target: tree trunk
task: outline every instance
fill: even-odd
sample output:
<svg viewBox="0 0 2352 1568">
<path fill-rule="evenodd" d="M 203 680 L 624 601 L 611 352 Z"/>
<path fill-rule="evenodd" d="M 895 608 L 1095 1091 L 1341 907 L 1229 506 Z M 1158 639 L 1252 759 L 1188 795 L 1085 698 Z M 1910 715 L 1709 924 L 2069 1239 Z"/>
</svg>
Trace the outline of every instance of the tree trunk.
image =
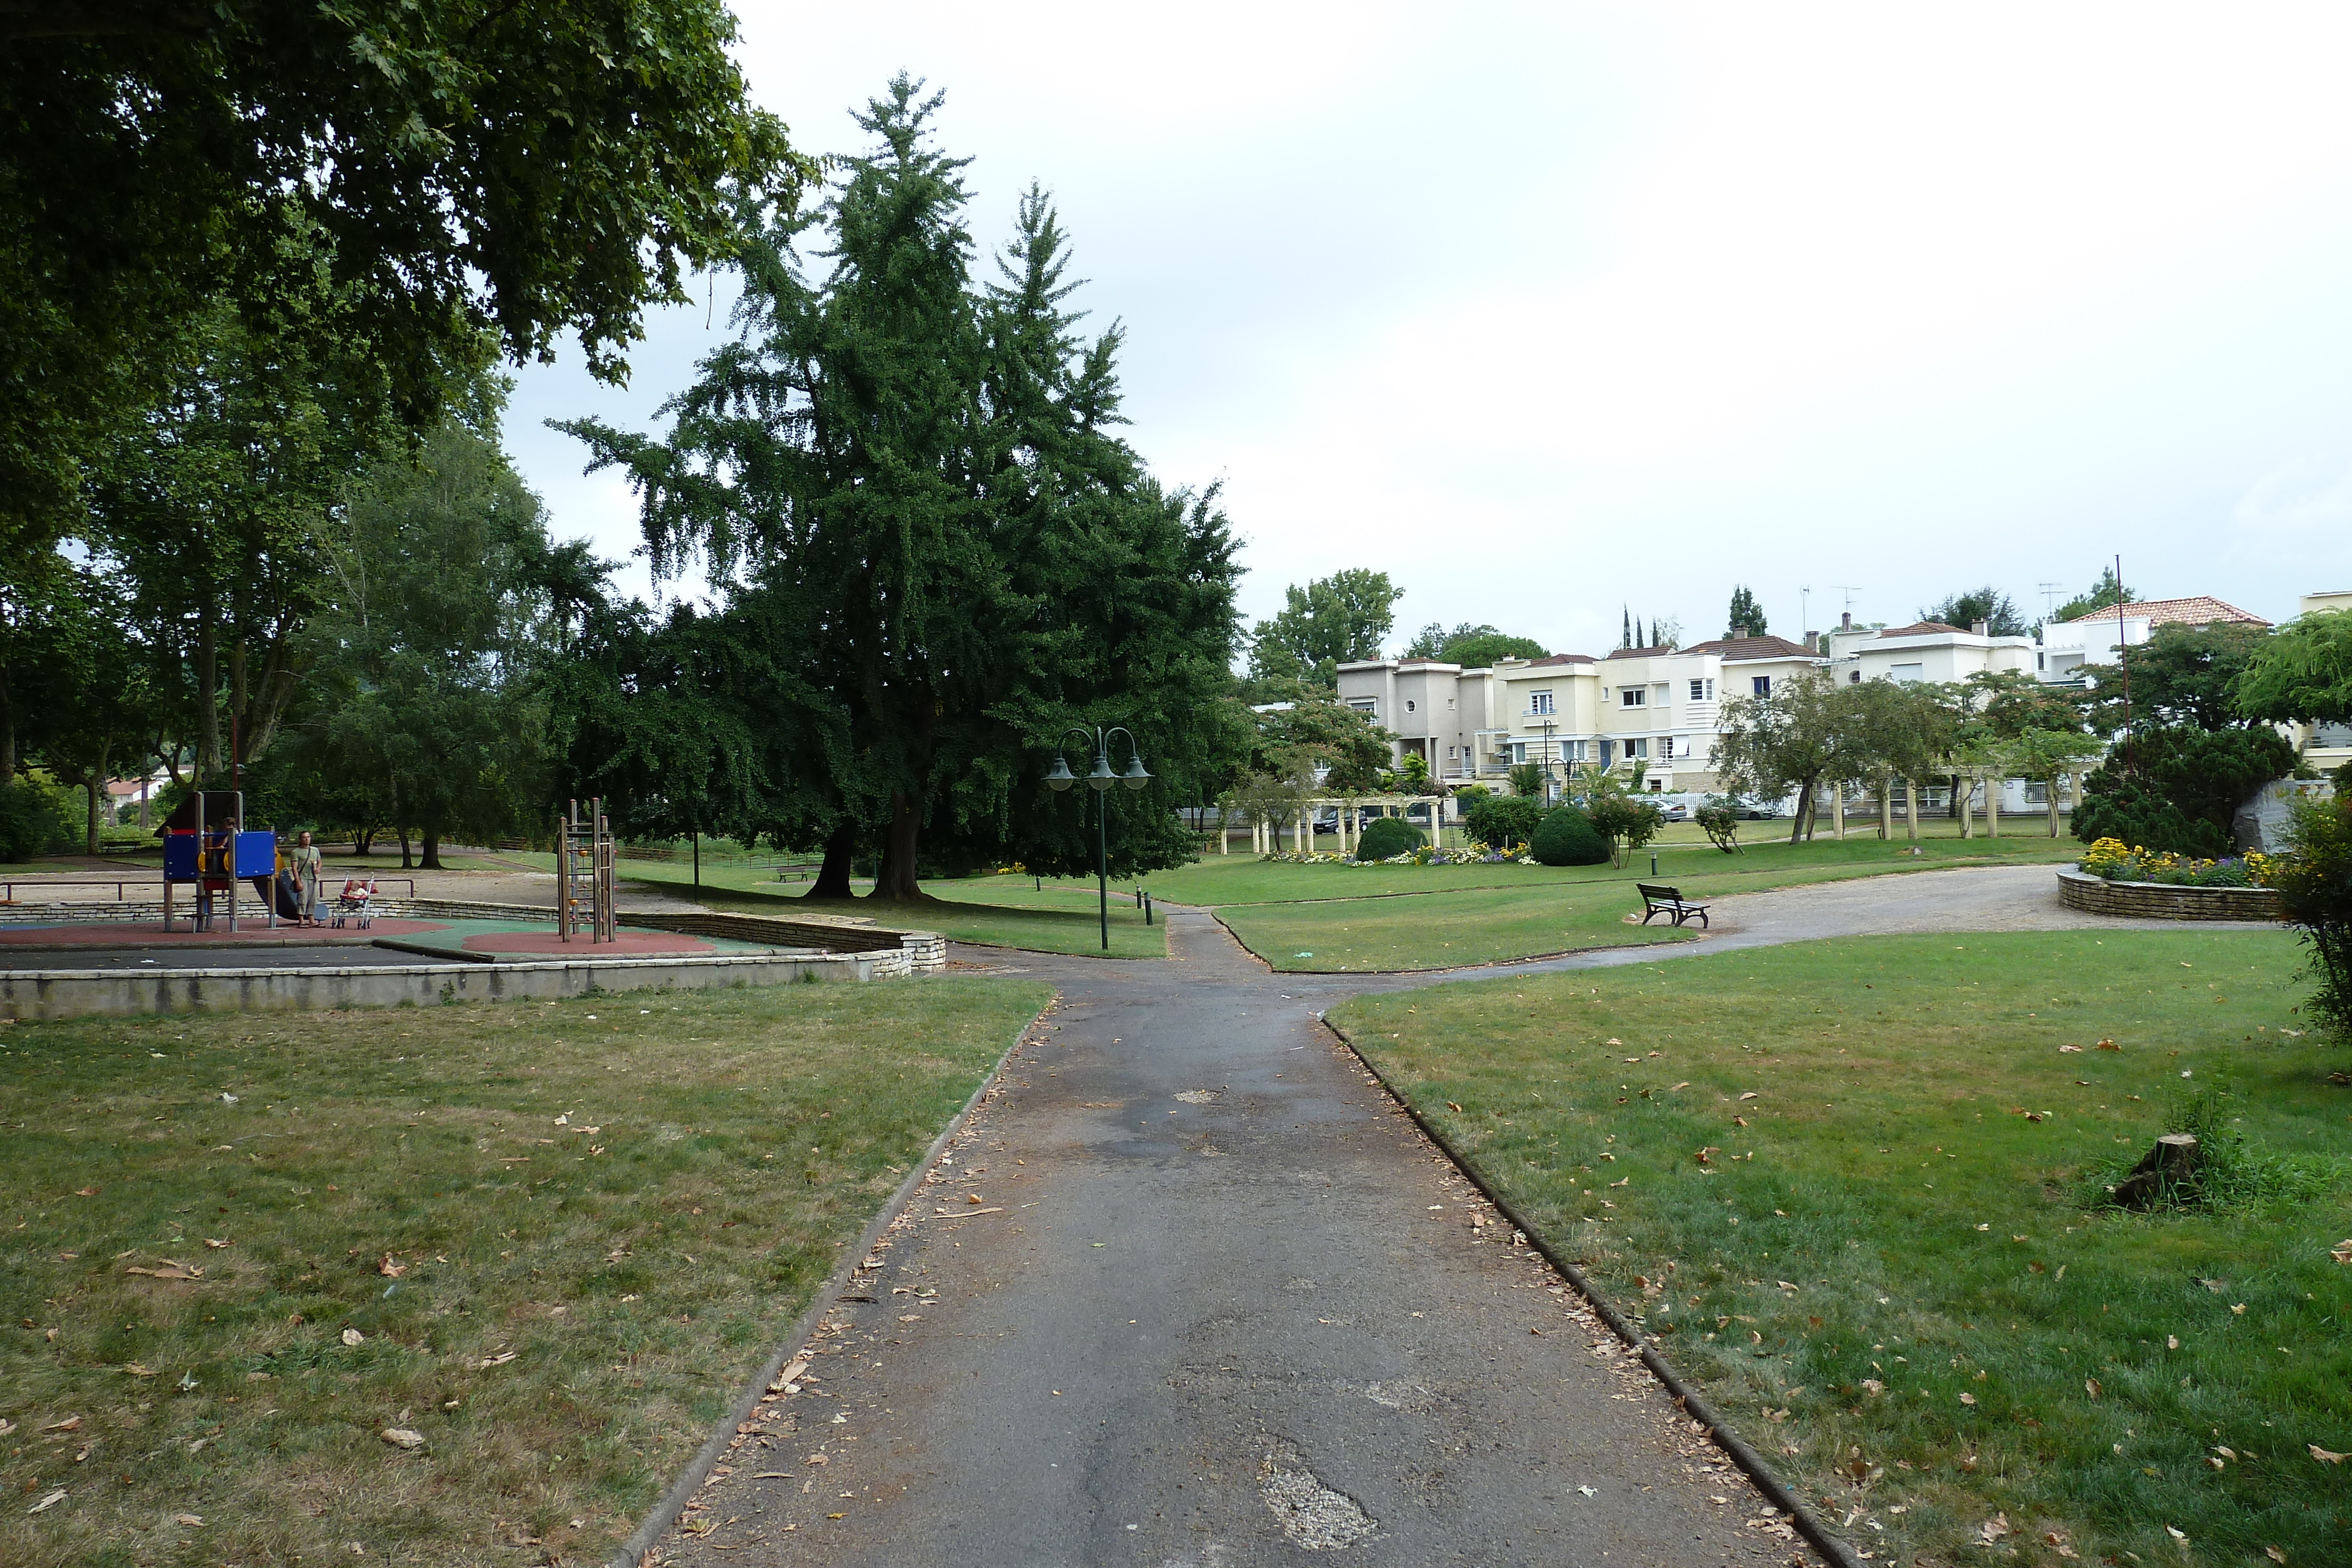
<svg viewBox="0 0 2352 1568">
<path fill-rule="evenodd" d="M 220 771 L 221 744 L 217 695 L 217 630 L 209 606 L 201 614 L 194 658 L 197 715 L 197 746 L 193 772 L 200 787 L 210 782 Z"/>
<path fill-rule="evenodd" d="M 2060 789 L 2063 775 L 2053 773 L 2046 784 L 2049 830 L 2049 835 L 2053 841 L 2061 837 Z"/>
<path fill-rule="evenodd" d="M 375 829 L 364 826 L 354 830 L 352 836 L 354 856 L 364 857 L 370 852 Z"/>
<path fill-rule="evenodd" d="M 433 825 L 423 829 L 421 869 L 437 871 L 445 869 L 440 858 L 440 830 Z"/>
<path fill-rule="evenodd" d="M 2122 1183 L 2112 1189 L 2117 1204 L 2129 1208 L 2146 1208 L 2168 1204 L 2177 1189 L 2194 1181 L 2202 1160 L 2198 1138 L 2186 1133 L 2161 1135 Z"/>
<path fill-rule="evenodd" d="M 922 897 L 916 871 L 916 856 L 921 822 L 917 804 L 902 791 L 892 793 L 891 818 L 887 825 L 876 884 L 868 897 L 886 902 L 918 899 Z"/>
<path fill-rule="evenodd" d="M 1917 779 L 1906 779 L 1907 838 L 1916 844 L 1919 837 L 1920 793 Z"/>
<path fill-rule="evenodd" d="M 397 831 L 401 850 L 401 868 L 405 871 L 414 869 L 411 843 L 410 829 L 404 824 L 398 827 Z"/>
<path fill-rule="evenodd" d="M 1970 797 L 1973 788 L 1973 780 L 1963 776 L 1955 775 L 1954 779 L 1953 809 L 1958 821 L 1961 840 L 1967 841 L 1972 838 L 1972 822 L 1970 808 Z"/>
<path fill-rule="evenodd" d="M 1812 798 L 1816 780 L 1809 779 L 1801 783 L 1798 794 L 1798 802 L 1790 842 L 1793 846 L 1802 841 L 1806 834 L 1807 824 L 1813 804 Z"/>
<path fill-rule="evenodd" d="M 104 780 L 104 768 L 96 768 L 87 775 L 84 782 L 88 799 L 87 820 L 86 854 L 94 857 L 100 852 L 99 798 Z"/>
<path fill-rule="evenodd" d="M 5 672 L 0 672 L 0 787 L 13 782 L 16 770 L 16 746 L 13 705 L 10 699 Z"/>
<path fill-rule="evenodd" d="M 820 873 L 808 896 L 822 899 L 845 899 L 852 896 L 851 878 L 858 830 L 854 821 L 845 817 L 836 826 L 826 841 Z"/>
<path fill-rule="evenodd" d="M 1881 774 L 1876 780 L 1878 799 L 1879 837 L 1882 841 L 1892 841 L 1891 775 Z"/>
</svg>

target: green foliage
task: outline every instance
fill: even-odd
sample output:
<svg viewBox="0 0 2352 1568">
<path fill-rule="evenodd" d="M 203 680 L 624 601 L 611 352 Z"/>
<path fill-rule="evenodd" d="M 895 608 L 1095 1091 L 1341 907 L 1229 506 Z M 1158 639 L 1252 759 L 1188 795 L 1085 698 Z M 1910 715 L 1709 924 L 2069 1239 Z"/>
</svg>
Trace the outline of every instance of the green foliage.
<svg viewBox="0 0 2352 1568">
<path fill-rule="evenodd" d="M 2158 1212 L 2246 1213 L 2324 1197 L 2347 1175 L 2347 1164 L 2339 1158 L 2279 1153 L 2251 1144 L 2241 1126 L 2250 1103 L 2232 1082 L 2226 1080 L 2174 1088 L 2167 1093 L 2161 1125 L 2165 1134 L 2186 1134 L 2197 1139 L 2197 1160 L 2183 1180 L 2161 1182 L 2150 1200 L 2137 1207 Z M 2094 1163 L 2084 1174 L 2081 1192 L 2086 1207 L 2114 1207 L 2113 1190 L 2134 1169 L 2143 1152 L 2134 1147 Z"/>
<path fill-rule="evenodd" d="M 1529 841 L 1532 854 L 1539 863 L 1553 866 L 1598 864 L 1613 860 L 1612 841 L 1587 813 L 1572 805 L 1562 805 L 1545 814 Z"/>
<path fill-rule="evenodd" d="M 1740 852 L 1741 849 L 1738 841 L 1738 817 L 1729 797 L 1715 796 L 1708 799 L 1694 814 L 1694 818 L 1715 847 L 1726 853 Z"/>
<path fill-rule="evenodd" d="M 1405 651 L 1403 657 L 1434 659 L 1471 668 L 1489 667 L 1502 658 L 1537 659 L 1548 656 L 1548 651 L 1535 640 L 1506 634 L 1492 625 L 1460 623 L 1448 632 L 1442 623 L 1433 622 L 1423 627 Z"/>
<path fill-rule="evenodd" d="M 1612 862 L 1622 867 L 1630 854 L 1647 845 L 1664 824 L 1663 810 L 1657 804 L 1629 790 L 1603 790 L 1588 796 L 1584 809 L 1592 825 L 1607 842 Z"/>
<path fill-rule="evenodd" d="M 561 333 L 576 332 L 594 374 L 616 380 L 646 306 L 686 299 L 686 273 L 730 255 L 738 195 L 792 191 L 814 168 L 789 150 L 782 123 L 753 105 L 732 57 L 736 26 L 719 0 L 344 0 L 331 5 L 12 6 L 0 34 L 0 356 L 13 380 L 0 408 L 0 534 L 47 537 L 66 511 L 89 450 L 148 404 L 181 331 L 213 298 L 235 298 L 247 322 L 304 340 L 356 342 L 414 423 L 437 415 L 448 347 L 492 329 L 516 356 L 542 357 Z"/>
<path fill-rule="evenodd" d="M 1917 716 L 1912 690 L 1886 681 L 1841 686 L 1816 672 L 1778 682 L 1769 695 L 1734 698 L 1724 705 L 1716 765 L 1727 791 L 1772 800 L 1796 791 L 1800 799 L 1791 831 L 1792 842 L 1806 832 L 1815 786 L 1824 779 L 1840 780 L 1868 773 L 1874 744 L 1882 737 L 1891 742 L 1901 722 Z M 1863 727 L 1857 721 L 1883 711 L 1890 721 L 1881 730 Z"/>
<path fill-rule="evenodd" d="M 1355 859 L 1366 861 L 1384 859 L 1419 848 L 1427 841 L 1426 835 L 1399 817 L 1379 817 L 1365 824 L 1355 852 Z"/>
<path fill-rule="evenodd" d="M 2013 739 L 2032 731 L 2082 731 L 2084 720 L 2079 692 L 2066 687 L 2053 687 L 2019 670 L 1973 673 L 1962 683 L 1961 695 L 1969 709 L 1995 737 Z"/>
<path fill-rule="evenodd" d="M 1393 625 L 1393 603 L 1404 594 L 1382 571 L 1349 568 L 1326 578 L 1286 589 L 1286 608 L 1270 620 L 1258 622 L 1253 634 L 1251 658 L 1253 673 L 1262 677 L 1286 676 L 1329 687 L 1336 685 L 1338 664 L 1380 658 L 1381 642 Z"/>
<path fill-rule="evenodd" d="M 2307 974 L 2316 983 L 2306 1010 L 2352 1043 L 2352 796 L 2340 781 L 2333 797 L 2306 796 L 2294 801 L 2290 852 L 2274 864 L 2271 883 L 2278 894 L 2283 916 L 2296 925 L 2309 956 Z"/>
<path fill-rule="evenodd" d="M 1537 829 L 1546 816 L 1546 809 L 1539 797 L 1529 795 L 1488 796 L 1472 801 L 1464 810 L 1463 819 L 1469 837 L 1492 849 L 1506 849 L 1516 844 L 1531 841 Z"/>
<path fill-rule="evenodd" d="M 2009 597 L 1990 585 L 1951 595 L 1938 604 L 1920 611 L 1918 619 L 1956 626 L 1966 632 L 1979 621 L 1989 622 L 1989 635 L 2010 636 L 2024 634 L 2029 628 Z"/>
<path fill-rule="evenodd" d="M 13 781 L 0 782 L 0 861 L 21 863 L 41 856 L 73 851 L 82 836 L 84 811 L 77 794 L 37 769 L 20 772 Z"/>
<path fill-rule="evenodd" d="M 1050 873 L 1093 868 L 1097 809 L 1108 810 L 1115 874 L 1181 864 L 1195 847 L 1171 808 L 1213 799 L 1248 742 L 1247 714 L 1230 700 L 1235 547 L 1215 494 L 1165 490 L 1118 438 L 1117 327 L 1088 341 L 1067 309 L 1066 237 L 1041 192 L 1023 198 L 997 286 L 973 286 L 963 165 L 934 146 L 929 123 L 940 101 L 902 75 L 857 118 L 874 146 L 850 160 L 821 212 L 763 214 L 745 244 L 746 291 L 736 340 L 702 361 L 697 382 L 667 404 L 672 434 L 658 441 L 584 421 L 565 426 L 637 485 L 652 562 L 666 576 L 698 559 L 713 569 L 730 632 L 694 625 L 665 643 L 645 617 L 598 636 L 591 653 L 627 681 L 692 659 L 701 673 L 690 696 L 647 714 L 701 733 L 696 752 L 728 763 L 727 776 L 699 783 L 663 768 L 684 800 L 789 848 L 825 848 L 819 894 L 845 895 L 860 845 L 878 860 L 877 898 L 918 898 L 919 865 L 1018 862 Z M 1073 724 L 1129 728 L 1156 782 L 1143 792 L 1055 794 L 1042 784 L 1051 748 Z M 605 700 L 571 747 L 575 772 L 613 752 L 659 758 L 631 703 Z M 667 810 L 625 776 L 631 812 Z"/>
<path fill-rule="evenodd" d="M 1767 633 L 1768 622 L 1759 602 L 1750 590 L 1744 584 L 1736 586 L 1730 599 L 1727 618 L 1727 637 L 1760 637 Z"/>
<path fill-rule="evenodd" d="M 2256 644 L 2238 677 L 2234 694 L 2237 713 L 2248 719 L 2273 722 L 2294 721 L 2352 724 L 2352 610 L 2318 611 L 2297 618 Z"/>
<path fill-rule="evenodd" d="M 1295 681 L 1277 680 L 1280 705 L 1244 716 L 1254 733 L 1246 753 L 1246 772 L 1286 779 L 1320 772 L 1323 792 L 1337 795 L 1371 794 L 1381 789 L 1391 757 L 1390 735 L 1367 715 L 1340 702 L 1325 690 Z"/>
<path fill-rule="evenodd" d="M 1532 762 L 1522 762 L 1512 765 L 1507 771 L 1507 780 L 1515 795 L 1542 800 L 1548 798 L 1549 780 L 1543 764 Z"/>
<path fill-rule="evenodd" d="M 2146 723 L 2150 715 L 2164 725 L 2218 730 L 2257 722 L 2244 715 L 2237 699 L 2240 682 L 2274 634 L 2266 628 L 2237 622 L 2217 622 L 2203 627 L 2170 622 L 2155 626 L 2147 642 L 2128 651 L 2128 692 L 2132 723 Z M 2105 732 L 2123 727 L 2126 673 L 2114 664 L 2090 664 L 2080 672 L 2093 682 L 2097 694 L 2093 726 Z"/>
<path fill-rule="evenodd" d="M 2119 580 L 2113 567 L 2102 568 L 2100 578 L 2088 591 L 2059 607 L 2050 617 L 2052 622 L 2063 622 L 2077 620 L 2100 611 L 2112 609 L 2120 603 L 2135 602 L 2137 596 Z"/>
<path fill-rule="evenodd" d="M 2232 821 L 2239 806 L 2263 785 L 2287 775 L 2296 764 L 2294 747 L 2267 727 L 2214 732 L 2175 727 L 2147 729 L 2116 744 L 2103 765 L 2084 777 L 2083 801 L 2074 813 L 2074 833 L 2085 843 L 2111 836 L 2130 846 L 2210 858 L 2230 854 L 2233 844 Z"/>
<path fill-rule="evenodd" d="M 331 606 L 310 625 L 303 652 L 311 674 L 286 742 L 256 768 L 256 788 L 270 789 L 278 810 L 326 829 L 415 828 L 423 834 L 425 866 L 437 867 L 440 840 L 454 833 L 482 841 L 535 827 L 551 808 L 546 768 L 547 720 L 534 665 L 560 657 L 562 611 L 547 590 L 550 562 L 567 557 L 550 543 L 540 500 L 520 483 L 489 434 L 451 421 L 433 434 L 414 463 L 396 454 L 383 461 L 319 545 L 333 584 Z"/>
</svg>

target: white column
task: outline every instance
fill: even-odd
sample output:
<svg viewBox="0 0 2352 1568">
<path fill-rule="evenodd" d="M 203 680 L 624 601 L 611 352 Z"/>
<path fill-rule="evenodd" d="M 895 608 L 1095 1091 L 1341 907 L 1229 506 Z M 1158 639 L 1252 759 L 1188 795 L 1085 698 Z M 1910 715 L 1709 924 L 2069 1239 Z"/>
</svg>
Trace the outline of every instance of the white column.
<svg viewBox="0 0 2352 1568">
<path fill-rule="evenodd" d="M 1997 774 L 1988 774 L 1986 781 L 1987 804 L 1986 818 L 1987 837 L 1997 839 L 1999 834 L 1999 818 L 2000 793 L 2004 780 Z"/>
<path fill-rule="evenodd" d="M 1915 842 L 1919 839 L 1920 791 L 1916 779 L 1906 779 L 1907 837 Z"/>
<path fill-rule="evenodd" d="M 1843 841 L 1845 838 L 1844 785 L 1843 780 L 1833 782 L 1831 786 L 1832 797 L 1833 837 L 1838 841 Z"/>
</svg>

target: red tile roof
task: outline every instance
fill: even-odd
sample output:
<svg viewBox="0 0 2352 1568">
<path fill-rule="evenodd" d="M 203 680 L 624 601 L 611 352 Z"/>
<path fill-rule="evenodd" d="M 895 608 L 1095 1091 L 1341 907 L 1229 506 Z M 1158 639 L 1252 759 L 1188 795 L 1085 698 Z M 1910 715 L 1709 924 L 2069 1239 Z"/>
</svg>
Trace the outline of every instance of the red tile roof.
<svg viewBox="0 0 2352 1568">
<path fill-rule="evenodd" d="M 1802 645 L 1774 635 L 1751 637 L 1727 637 L 1694 644 L 1679 651 L 1684 653 L 1714 653 L 1729 662 L 1788 658 L 1808 658 L 1815 655 Z"/>
<path fill-rule="evenodd" d="M 1958 633 L 1968 634 L 1969 629 L 1943 622 L 1925 620 L 1907 626 L 1882 630 L 1878 633 L 1879 638 L 1894 638 Z"/>
<path fill-rule="evenodd" d="M 1605 656 L 1609 659 L 1663 656 L 1684 651 L 1676 648 L 1661 645 L 1637 648 L 1622 648 L 1613 651 Z"/>
<path fill-rule="evenodd" d="M 2148 620 L 2152 624 L 2178 623 L 2198 625 L 2229 622 L 2267 627 L 2273 623 L 2211 596 L 2194 596 L 2184 598 L 2129 602 L 2122 608 L 2126 618 Z M 2061 624 L 2077 625 L 2116 619 L 2116 608 L 2110 607 Z"/>
</svg>

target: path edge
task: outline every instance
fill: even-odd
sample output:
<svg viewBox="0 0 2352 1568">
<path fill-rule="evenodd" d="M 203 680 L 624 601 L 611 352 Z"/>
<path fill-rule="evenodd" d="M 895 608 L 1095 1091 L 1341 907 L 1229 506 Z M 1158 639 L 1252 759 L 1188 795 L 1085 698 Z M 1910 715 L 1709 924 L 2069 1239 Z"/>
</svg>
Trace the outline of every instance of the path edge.
<svg viewBox="0 0 2352 1568">
<path fill-rule="evenodd" d="M 1713 1441 L 1727 1452 L 1771 1502 L 1785 1513 L 1805 1539 L 1839 1568 L 1871 1568 L 1779 1477 L 1763 1456 L 1737 1433 L 1655 1348 L 1654 1344 L 1599 1291 L 1580 1267 L 1559 1253 L 1509 1200 L 1493 1187 L 1438 1127 L 1396 1089 L 1348 1033 L 1319 1012 L 1315 1019 L 1357 1059 L 1390 1097 L 1477 1190 L 1581 1296 L 1667 1389 L 1689 1418 L 1703 1425 Z"/>
<path fill-rule="evenodd" d="M 842 1291 L 923 1184 L 928 1174 L 1003 1075 L 1013 1054 L 1031 1040 L 1034 1030 L 1063 999 L 1058 987 L 1037 1013 L 1019 1030 L 958 1113 L 948 1123 L 862 1233 L 856 1249 L 845 1251 L 843 1260 L 816 1291 L 789 1333 L 755 1374 L 660 1500 L 610 1559 L 610 1568 L 640 1568 L 646 1557 L 676 1524 L 779 1373 L 815 1332 Z"/>
<path fill-rule="evenodd" d="M 1225 920 L 1220 910 L 1227 906 L 1193 906 L 1209 915 L 1248 956 L 1264 966 L 1268 973 L 1279 977 L 1297 977 L 1313 979 L 1351 979 L 1359 977 L 1439 977 L 1454 975 L 1473 976 L 1484 971 L 1597 954 L 1700 947 L 1712 933 L 1705 931 L 1688 942 L 1637 943 L 1566 949 L 1510 958 L 1431 968 L 1337 970 L 1279 970 L 1239 936 Z"/>
</svg>

